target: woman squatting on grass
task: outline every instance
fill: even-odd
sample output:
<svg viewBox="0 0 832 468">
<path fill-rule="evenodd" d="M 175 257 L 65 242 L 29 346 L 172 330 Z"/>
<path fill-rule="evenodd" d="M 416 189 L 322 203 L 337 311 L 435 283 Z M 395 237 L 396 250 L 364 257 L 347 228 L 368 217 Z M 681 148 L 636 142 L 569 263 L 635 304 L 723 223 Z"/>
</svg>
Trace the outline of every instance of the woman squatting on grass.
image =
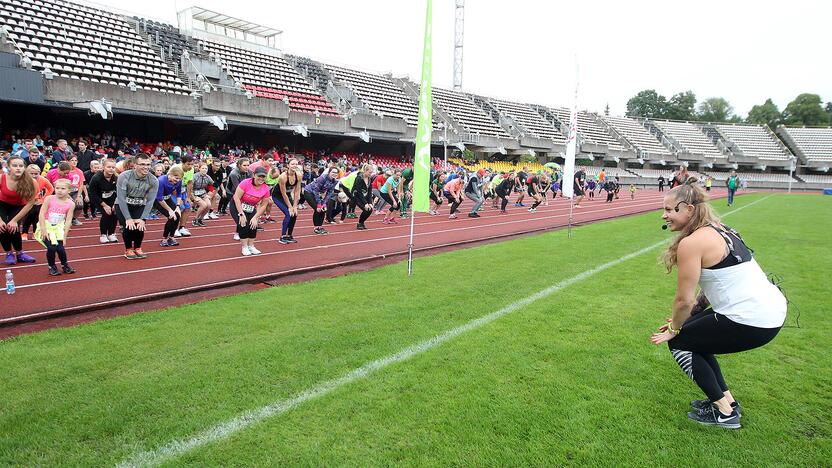
<svg viewBox="0 0 832 468">
<path fill-rule="evenodd" d="M 682 369 L 704 392 L 708 399 L 691 401 L 694 411 L 688 413 L 688 417 L 700 423 L 734 429 L 740 427 L 741 407 L 729 390 L 714 355 L 740 352 L 763 346 L 775 337 L 785 321 L 787 302 L 780 290 L 770 282 L 737 232 L 722 224 L 707 202 L 705 192 L 692 179 L 669 191 L 665 197 L 662 218 L 671 231 L 680 233 L 662 256 L 668 273 L 677 266 L 677 289 L 672 308 L 672 315 L 651 337 L 651 342 L 657 345 L 666 341 L 673 356 Z M 697 300 L 695 293 L 697 282 L 702 290 Z"/>
</svg>

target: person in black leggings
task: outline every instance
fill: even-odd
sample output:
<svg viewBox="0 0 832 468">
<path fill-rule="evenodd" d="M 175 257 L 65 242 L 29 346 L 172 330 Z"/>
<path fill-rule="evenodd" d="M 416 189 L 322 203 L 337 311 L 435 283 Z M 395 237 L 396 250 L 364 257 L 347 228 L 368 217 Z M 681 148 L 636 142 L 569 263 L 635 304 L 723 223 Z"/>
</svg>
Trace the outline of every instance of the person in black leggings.
<svg viewBox="0 0 832 468">
<path fill-rule="evenodd" d="M 667 343 L 674 358 L 682 369 L 700 388 L 708 398 L 691 402 L 694 411 L 688 413 L 688 417 L 700 423 L 734 429 L 740 427 L 741 408 L 728 388 L 715 355 L 740 352 L 763 346 L 775 337 L 785 321 L 787 302 L 780 290 L 770 282 L 737 232 L 721 223 L 708 203 L 703 189 L 693 179 L 667 192 L 664 201 L 663 219 L 671 230 L 679 233 L 662 257 L 669 273 L 675 265 L 678 269 L 677 290 L 672 307 L 672 316 L 650 337 L 653 344 Z M 701 289 L 699 299 L 695 295 L 697 281 Z"/>
<path fill-rule="evenodd" d="M 332 167 L 304 187 L 303 192 L 304 199 L 314 211 L 313 217 L 314 233 L 320 235 L 329 233 L 322 226 L 326 212 L 326 201 L 334 190 L 338 182 L 338 168 Z"/>
<path fill-rule="evenodd" d="M 102 170 L 93 175 L 89 183 L 89 194 L 91 202 L 93 208 L 98 208 L 102 214 L 99 221 L 100 237 L 101 244 L 118 242 L 115 232 L 117 221 L 117 217 L 115 209 L 117 176 L 115 174 L 116 165 L 114 160 L 108 159 L 104 161 Z"/>
<path fill-rule="evenodd" d="M 374 203 L 370 178 L 373 171 L 373 166 L 369 164 L 364 164 L 361 169 L 361 172 L 357 175 L 352 189 L 351 198 L 355 202 L 355 206 L 363 211 L 362 212 L 357 222 L 356 229 L 361 230 L 366 230 L 365 222 L 372 215 Z"/>
<path fill-rule="evenodd" d="M 515 186 L 516 180 L 516 175 L 511 171 L 495 188 L 495 192 L 497 196 L 501 201 L 500 210 L 501 214 L 507 214 L 506 208 L 509 202 L 509 198 Z"/>
<path fill-rule="evenodd" d="M 142 153 L 136 157 L 134 169 L 126 170 L 119 175 L 116 184 L 117 201 L 116 212 L 119 222 L 123 229 L 122 235 L 126 250 L 124 257 L 131 260 L 147 258 L 141 248 L 146 227 L 145 222 L 153 206 L 158 187 L 158 181 L 154 175 L 150 174 L 151 159 L 148 154 Z"/>
</svg>

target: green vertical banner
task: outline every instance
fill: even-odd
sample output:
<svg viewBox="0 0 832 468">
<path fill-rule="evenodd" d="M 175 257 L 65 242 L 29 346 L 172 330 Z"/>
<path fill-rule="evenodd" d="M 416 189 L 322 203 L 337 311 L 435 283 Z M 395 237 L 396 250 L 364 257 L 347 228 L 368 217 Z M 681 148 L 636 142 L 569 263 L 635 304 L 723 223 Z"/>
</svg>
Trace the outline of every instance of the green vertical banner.
<svg viewBox="0 0 832 468">
<path fill-rule="evenodd" d="M 425 28 L 422 70 L 420 90 L 414 166 L 413 199 L 413 212 L 429 212 L 429 204 L 430 153 L 431 149 L 432 129 L 432 18 L 432 0 L 427 0 L 427 10 Z"/>
</svg>

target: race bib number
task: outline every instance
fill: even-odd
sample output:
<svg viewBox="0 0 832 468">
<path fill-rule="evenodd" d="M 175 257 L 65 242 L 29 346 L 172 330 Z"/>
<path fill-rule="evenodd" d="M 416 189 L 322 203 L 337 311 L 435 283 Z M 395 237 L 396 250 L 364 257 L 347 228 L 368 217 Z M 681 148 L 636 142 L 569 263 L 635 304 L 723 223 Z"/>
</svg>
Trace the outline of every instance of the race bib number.
<svg viewBox="0 0 832 468">
<path fill-rule="evenodd" d="M 253 213 L 255 210 L 256 206 L 244 202 L 242 203 L 241 204 L 242 210 L 246 213 Z"/>
<path fill-rule="evenodd" d="M 196 189 L 198 190 L 194 190 L 194 196 L 199 197 L 200 197 L 206 194 L 207 191 L 204 189 Z"/>
</svg>

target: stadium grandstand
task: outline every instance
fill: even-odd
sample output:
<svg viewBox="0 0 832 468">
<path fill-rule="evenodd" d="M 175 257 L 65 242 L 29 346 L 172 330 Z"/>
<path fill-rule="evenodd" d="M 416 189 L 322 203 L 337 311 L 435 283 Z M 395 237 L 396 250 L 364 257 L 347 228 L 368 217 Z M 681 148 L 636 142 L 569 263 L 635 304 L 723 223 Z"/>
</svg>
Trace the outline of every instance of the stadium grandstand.
<svg viewBox="0 0 832 468">
<path fill-rule="evenodd" d="M 340 154 L 358 162 L 360 155 L 384 155 L 392 167 L 404 167 L 413 153 L 419 85 L 406 77 L 362 71 L 360 64 L 337 65 L 286 53 L 277 46 L 282 31 L 195 6 L 178 12 L 178 25 L 70 1 L 0 0 L 0 101 L 4 102 L 2 117 L 5 129 L 64 128 L 72 134 L 120 134 L 144 146 L 175 139 L 184 146 L 232 146 L 241 144 L 264 151 L 284 147 L 297 154 Z M 827 174 L 832 163 L 832 128 L 778 128 L 774 134 L 766 126 L 656 120 L 604 115 L 582 111 L 578 113 L 578 158 L 592 175 L 600 168 L 648 185 L 680 165 L 721 181 L 731 169 L 739 171 L 752 187 L 782 188 L 790 179 L 799 187 L 814 188 L 832 182 Z M 514 168 L 526 163 L 562 162 L 571 111 L 565 106 L 533 104 L 434 87 L 432 154 L 436 161 L 468 152 L 484 166 Z"/>
</svg>

